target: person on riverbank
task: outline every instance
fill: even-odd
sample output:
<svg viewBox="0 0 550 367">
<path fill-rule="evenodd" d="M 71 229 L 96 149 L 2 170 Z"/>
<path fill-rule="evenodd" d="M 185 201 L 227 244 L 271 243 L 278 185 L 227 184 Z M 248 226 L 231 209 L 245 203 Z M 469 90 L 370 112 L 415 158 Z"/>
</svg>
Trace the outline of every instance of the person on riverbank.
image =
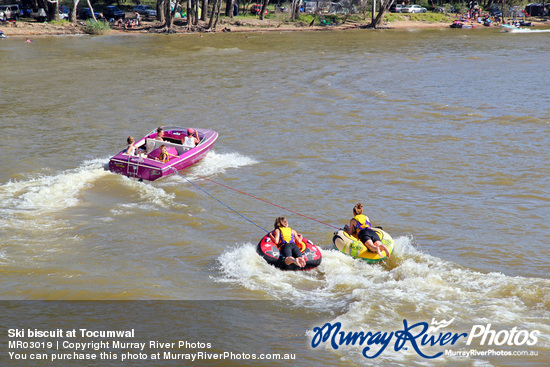
<svg viewBox="0 0 550 367">
<path fill-rule="evenodd" d="M 288 227 L 288 223 L 286 217 L 279 217 L 275 220 L 273 232 L 268 233 L 270 238 L 279 248 L 282 260 L 286 266 L 293 264 L 301 268 L 305 267 L 306 263 L 298 246 L 298 244 L 303 245 L 302 241 L 303 239 L 302 235 L 296 232 L 295 230 Z"/>
<path fill-rule="evenodd" d="M 363 206 L 360 202 L 354 206 L 353 211 L 354 216 L 350 221 L 349 225 L 346 229 L 348 234 L 357 238 L 366 246 L 369 251 L 378 253 L 379 257 L 383 257 L 382 252 L 383 250 L 386 254 L 387 258 L 390 258 L 390 253 L 388 249 L 381 241 L 379 236 L 371 227 L 369 218 L 363 214 Z"/>
</svg>

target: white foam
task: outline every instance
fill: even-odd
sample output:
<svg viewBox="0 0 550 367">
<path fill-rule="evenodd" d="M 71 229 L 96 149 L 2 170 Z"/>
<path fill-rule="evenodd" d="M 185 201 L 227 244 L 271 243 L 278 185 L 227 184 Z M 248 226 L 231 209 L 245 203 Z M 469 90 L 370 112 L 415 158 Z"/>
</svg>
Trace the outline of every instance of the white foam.
<svg viewBox="0 0 550 367">
<path fill-rule="evenodd" d="M 34 178 L 24 181 L 12 181 L 0 186 L 0 206 L 1 210 L 8 210 L 27 211 L 39 213 L 53 212 L 77 205 L 79 201 L 78 197 L 85 188 L 89 187 L 92 182 L 108 174 L 104 169 L 104 160 L 85 161 L 81 167 L 51 176 L 45 176 Z"/>
<path fill-rule="evenodd" d="M 537 30 L 525 28 L 519 28 L 508 32 L 504 31 L 507 33 L 546 33 L 550 32 L 550 30 Z"/>
<path fill-rule="evenodd" d="M 8 261 L 8 260 L 5 250 L 0 250 L 0 262 L 5 263 L 9 262 Z"/>
<path fill-rule="evenodd" d="M 294 272 L 290 271 L 286 272 L 278 269 L 270 265 L 261 257 L 256 253 L 255 246 L 251 243 L 247 243 L 225 252 L 220 256 L 218 260 L 221 266 L 223 277 L 214 280 L 221 282 L 237 283 L 248 289 L 256 291 L 263 291 L 270 299 L 284 299 L 291 296 L 298 306 L 299 305 L 309 301 L 309 294 L 315 293 L 315 290 L 310 288 L 320 283 L 316 273 L 305 271 Z"/>
<path fill-rule="evenodd" d="M 334 320 L 340 321 L 347 330 L 356 330 L 359 324 L 376 330 L 396 330 L 402 328 L 402 319 L 416 315 L 415 321 L 430 322 L 432 318 L 445 319 L 456 318 L 454 324 L 498 323 L 500 327 L 513 326 L 537 327 L 543 332 L 550 332 L 546 321 L 550 316 L 550 311 L 543 305 L 550 301 L 542 298 L 540 307 L 531 306 L 550 286 L 550 280 L 534 278 L 511 277 L 498 273 L 486 274 L 467 269 L 422 252 L 415 246 L 413 237 L 398 237 L 392 259 L 386 264 L 368 264 L 333 250 L 322 250 L 323 261 L 317 269 L 302 272 L 282 271 L 267 264 L 255 251 L 255 245 L 248 243 L 227 251 L 219 257 L 222 276 L 217 281 L 238 284 L 250 290 L 262 292 L 265 297 L 284 300 L 291 299 L 293 305 L 315 310 L 333 310 Z"/>
<path fill-rule="evenodd" d="M 131 191 L 137 193 L 143 201 L 141 208 L 150 210 L 151 208 L 147 204 L 153 204 L 163 208 L 170 207 L 183 208 L 187 206 L 185 204 L 174 201 L 175 198 L 175 194 L 166 192 L 162 187 L 162 184 L 156 185 L 144 181 L 142 182 L 136 180 L 125 176 L 121 176 L 123 184 L 128 187 Z"/>
<path fill-rule="evenodd" d="M 237 153 L 226 153 L 218 154 L 214 151 L 210 151 L 206 157 L 197 165 L 194 166 L 190 173 L 189 177 L 194 178 L 197 176 L 208 176 L 223 173 L 230 168 L 236 168 L 256 164 L 258 162 L 251 158 Z"/>
</svg>

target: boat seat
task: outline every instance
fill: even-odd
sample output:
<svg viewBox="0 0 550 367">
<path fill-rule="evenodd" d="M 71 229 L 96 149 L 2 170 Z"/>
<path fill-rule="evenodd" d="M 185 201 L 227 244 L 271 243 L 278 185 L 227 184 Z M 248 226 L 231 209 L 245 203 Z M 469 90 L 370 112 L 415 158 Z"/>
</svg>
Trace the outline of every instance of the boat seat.
<svg viewBox="0 0 550 367">
<path fill-rule="evenodd" d="M 150 138 L 146 139 L 147 143 L 146 144 L 146 150 L 147 154 L 151 153 L 154 149 L 159 148 L 161 145 L 165 145 L 167 147 L 171 147 L 175 148 L 178 154 L 179 155 L 180 155 L 189 150 L 190 148 L 184 146 L 180 144 L 169 142 L 157 140 Z"/>
</svg>

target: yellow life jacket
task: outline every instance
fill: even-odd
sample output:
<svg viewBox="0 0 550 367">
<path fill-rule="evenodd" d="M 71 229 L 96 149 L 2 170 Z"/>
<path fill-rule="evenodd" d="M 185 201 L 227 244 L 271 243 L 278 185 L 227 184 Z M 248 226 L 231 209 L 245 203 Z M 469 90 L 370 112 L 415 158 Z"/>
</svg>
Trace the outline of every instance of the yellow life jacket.
<svg viewBox="0 0 550 367">
<path fill-rule="evenodd" d="M 294 236 L 292 233 L 292 229 L 289 227 L 279 227 L 280 234 L 280 238 L 279 245 L 282 245 L 290 243 L 294 243 Z"/>
<path fill-rule="evenodd" d="M 362 214 L 357 214 L 359 215 L 355 215 L 353 219 L 356 221 L 355 229 L 355 233 L 357 233 L 361 231 L 363 229 L 372 227 L 368 221 L 366 216 Z"/>
<path fill-rule="evenodd" d="M 292 233 L 292 229 L 289 227 L 279 227 L 280 235 L 279 245 L 278 243 L 279 248 L 285 244 L 294 243 L 297 245 L 301 252 L 305 252 L 306 245 L 302 242 L 297 243 L 295 240 L 295 236 Z"/>
<path fill-rule="evenodd" d="M 169 155 L 166 153 L 160 153 L 159 158 L 160 161 L 164 163 L 167 163 L 169 160 Z"/>
</svg>

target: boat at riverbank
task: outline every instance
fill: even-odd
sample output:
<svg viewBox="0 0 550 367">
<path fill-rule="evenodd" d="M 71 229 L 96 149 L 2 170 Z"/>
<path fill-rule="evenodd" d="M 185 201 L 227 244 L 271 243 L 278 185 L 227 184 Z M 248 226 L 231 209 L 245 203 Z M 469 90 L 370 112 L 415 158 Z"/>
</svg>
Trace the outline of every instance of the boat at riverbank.
<svg viewBox="0 0 550 367">
<path fill-rule="evenodd" d="M 523 29 L 517 26 L 508 24 L 502 24 L 500 28 L 507 32 L 517 32 Z"/>
<path fill-rule="evenodd" d="M 164 132 L 163 140 L 156 140 L 157 134 L 157 130 L 155 129 L 134 144 L 136 147 L 136 155 L 130 155 L 126 154 L 126 148 L 114 156 L 110 158 L 109 165 L 109 169 L 111 172 L 142 180 L 153 181 L 173 174 L 198 162 L 205 157 L 212 147 L 218 136 L 216 131 L 208 129 L 195 129 L 201 141 L 194 147 L 189 147 L 182 144 L 182 141 L 187 134 L 188 127 L 167 126 L 162 128 Z M 161 144 L 165 146 L 170 159 L 164 163 L 158 160 L 160 153 L 160 148 Z"/>
</svg>

